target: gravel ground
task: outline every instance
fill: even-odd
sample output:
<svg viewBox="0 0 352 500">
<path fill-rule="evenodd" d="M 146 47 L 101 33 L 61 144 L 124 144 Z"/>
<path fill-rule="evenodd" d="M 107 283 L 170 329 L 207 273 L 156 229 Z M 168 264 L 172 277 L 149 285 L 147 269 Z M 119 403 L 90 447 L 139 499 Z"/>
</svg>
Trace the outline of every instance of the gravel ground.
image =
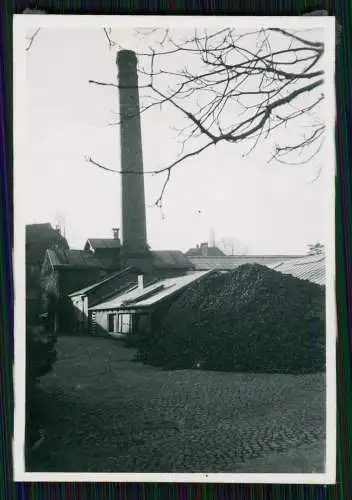
<svg viewBox="0 0 352 500">
<path fill-rule="evenodd" d="M 299 375 L 225 373 L 190 370 L 166 371 L 132 361 L 134 351 L 123 347 L 120 342 L 112 339 L 59 337 L 58 345 L 60 356 L 53 372 L 42 378 L 38 403 L 47 435 L 44 443 L 27 458 L 27 471 L 56 472 L 206 472 L 290 472 L 291 462 L 294 473 L 324 472 L 325 428 L 325 374 Z"/>
</svg>

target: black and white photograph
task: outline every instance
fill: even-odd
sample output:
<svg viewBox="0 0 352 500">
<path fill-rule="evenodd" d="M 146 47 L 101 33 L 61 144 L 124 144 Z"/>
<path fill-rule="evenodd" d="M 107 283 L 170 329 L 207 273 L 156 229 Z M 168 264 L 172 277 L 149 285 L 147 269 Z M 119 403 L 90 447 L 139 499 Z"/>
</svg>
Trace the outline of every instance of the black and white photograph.
<svg viewBox="0 0 352 500">
<path fill-rule="evenodd" d="M 184 17 L 15 15 L 14 22 L 14 134 L 15 415 L 14 458 L 15 479 L 27 481 L 166 481 L 334 484 L 336 451 L 335 348 L 336 339 L 334 198 L 335 194 L 334 93 L 335 21 L 333 17 Z"/>
</svg>

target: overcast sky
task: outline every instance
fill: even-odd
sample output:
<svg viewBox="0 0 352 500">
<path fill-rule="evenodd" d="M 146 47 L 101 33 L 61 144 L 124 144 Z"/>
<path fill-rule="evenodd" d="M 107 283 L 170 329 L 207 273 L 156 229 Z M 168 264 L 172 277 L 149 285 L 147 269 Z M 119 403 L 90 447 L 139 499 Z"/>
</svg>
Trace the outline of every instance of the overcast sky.
<svg viewBox="0 0 352 500">
<path fill-rule="evenodd" d="M 120 176 L 94 167 L 84 160 L 87 155 L 112 168 L 120 168 L 119 127 L 107 125 L 115 120 L 118 109 L 118 89 L 89 85 L 89 79 L 116 83 L 116 50 L 109 50 L 102 28 L 42 28 L 26 55 L 27 160 L 26 223 L 53 222 L 61 214 L 65 220 L 67 238 L 72 248 L 82 248 L 87 237 L 112 237 L 111 228 L 121 226 Z M 164 178 L 158 176 L 145 178 L 148 241 L 153 249 L 186 249 L 209 239 L 213 226 L 216 239 L 232 237 L 249 247 L 252 254 L 306 253 L 308 243 L 325 242 L 327 235 L 325 208 L 327 201 L 325 189 L 328 169 L 323 169 L 319 178 L 312 183 L 324 158 L 324 150 L 308 164 L 293 167 L 274 163 L 267 164 L 273 144 L 269 137 L 267 142 L 258 146 L 250 156 L 242 158 L 247 147 L 222 144 L 205 152 L 173 170 L 172 178 L 165 194 L 163 210 L 152 206 L 159 193 Z M 150 170 L 168 165 L 176 156 L 179 148 L 172 127 L 179 118 L 169 110 L 156 110 L 142 115 L 142 137 L 145 169 Z M 145 43 L 137 39 L 132 29 L 113 30 L 114 39 L 124 48 L 141 49 Z"/>
</svg>

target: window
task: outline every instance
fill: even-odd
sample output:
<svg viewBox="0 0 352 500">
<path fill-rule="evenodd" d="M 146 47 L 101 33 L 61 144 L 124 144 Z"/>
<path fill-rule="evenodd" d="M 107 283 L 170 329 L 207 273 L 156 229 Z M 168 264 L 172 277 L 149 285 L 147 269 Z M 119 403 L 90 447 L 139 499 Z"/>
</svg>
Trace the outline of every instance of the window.
<svg viewBox="0 0 352 500">
<path fill-rule="evenodd" d="M 114 332 L 115 330 L 114 324 L 115 322 L 115 315 L 114 313 L 110 313 L 109 315 L 108 313 L 108 331 L 110 332 Z"/>
<path fill-rule="evenodd" d="M 131 314 L 125 313 L 123 313 L 118 315 L 118 333 L 123 334 L 129 333 L 131 332 L 131 328 L 132 318 Z"/>
</svg>

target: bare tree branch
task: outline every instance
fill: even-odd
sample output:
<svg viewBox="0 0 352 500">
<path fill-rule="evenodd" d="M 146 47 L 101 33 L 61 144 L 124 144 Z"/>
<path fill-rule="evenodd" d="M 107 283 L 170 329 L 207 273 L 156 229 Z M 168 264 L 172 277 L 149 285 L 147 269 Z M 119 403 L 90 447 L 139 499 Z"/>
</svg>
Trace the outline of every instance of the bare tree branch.
<svg viewBox="0 0 352 500">
<path fill-rule="evenodd" d="M 317 170 L 317 174 L 309 181 L 308 182 L 309 184 L 313 184 L 314 183 L 320 178 L 323 166 L 321 165 L 320 165 Z"/>
<path fill-rule="evenodd" d="M 167 170 L 167 174 L 164 182 L 159 196 L 155 202 L 155 206 L 162 208 L 162 202 L 165 191 L 168 184 L 170 180 L 171 172 L 171 168 L 168 168 Z"/>
<path fill-rule="evenodd" d="M 128 85 L 120 86 L 122 85 L 106 82 L 102 82 L 94 80 L 89 80 L 88 83 L 97 85 L 102 86 L 111 86 L 117 88 L 117 89 L 122 88 L 128 89 L 129 88 L 136 88 L 133 86 L 126 86 Z M 139 86 L 139 88 L 149 88 L 152 86 L 150 85 L 147 85 L 143 86 Z"/>
<path fill-rule="evenodd" d="M 119 86 L 117 84 L 105 82 L 102 82 L 94 80 L 89 80 L 88 82 L 91 84 L 93 84 L 101 86 L 109 86 L 117 88 L 119 88 Z"/>
<path fill-rule="evenodd" d="M 110 50 L 118 44 L 116 42 L 112 40 L 111 35 L 111 28 L 103 28 L 104 32 L 108 42 L 109 47 L 109 51 Z"/>
<path fill-rule="evenodd" d="M 281 33 L 288 37 L 289 37 L 311 47 L 315 47 L 318 48 L 323 49 L 324 46 L 322 42 L 312 42 L 306 39 L 299 37 L 296 35 L 281 28 L 269 28 L 270 31 Z"/>
<path fill-rule="evenodd" d="M 175 108 L 184 121 L 184 125 L 172 127 L 181 146 L 179 156 L 168 165 L 158 170 L 148 171 L 144 174 L 167 173 L 160 195 L 155 204 L 160 207 L 173 168 L 198 155 L 211 146 L 223 142 L 238 144 L 248 140 L 251 144 L 244 156 L 250 154 L 261 142 L 273 138 L 278 130 L 293 130 L 290 145 L 277 144 L 269 161 L 276 160 L 286 164 L 303 164 L 309 162 L 319 151 L 324 138 L 325 127 L 316 113 L 325 95 L 319 90 L 324 84 L 324 73 L 321 63 L 325 45 L 314 37 L 314 32 L 307 33 L 302 30 L 291 32 L 281 28 L 264 28 L 248 32 L 227 28 L 219 30 L 194 30 L 188 38 L 178 38 L 177 31 L 157 29 L 139 30 L 137 35 L 150 43 L 149 51 L 137 53 L 139 64 L 138 70 L 140 83 L 138 87 L 146 90 L 141 97 L 141 115 L 156 107 L 167 112 L 168 107 Z M 99 82 L 91 80 L 93 84 L 119 88 L 119 84 Z M 110 44 L 114 43 L 108 30 L 105 34 Z M 301 135 L 302 128 L 311 128 L 311 132 Z M 118 118 L 111 126 L 121 123 Z M 290 154 L 296 161 L 290 162 Z M 196 144 L 201 139 L 202 145 Z"/>
<path fill-rule="evenodd" d="M 29 51 L 33 43 L 39 32 L 41 28 L 39 27 L 31 36 L 27 37 L 28 43 L 25 50 L 28 51 Z"/>
<path fill-rule="evenodd" d="M 159 169 L 140 172 L 141 171 L 131 171 L 133 170 L 125 171 L 112 169 L 98 162 L 89 156 L 85 156 L 85 160 L 89 163 L 93 165 L 106 171 L 123 175 L 154 175 L 159 174 L 163 172 L 167 172 L 167 176 L 164 183 L 162 188 L 161 193 L 155 202 L 155 206 L 161 207 L 162 202 L 162 198 L 164 194 L 165 190 L 170 179 L 172 169 L 183 162 L 187 159 L 199 154 L 209 147 L 213 145 L 213 142 L 211 142 L 193 151 L 183 155 L 166 167 Z"/>
</svg>

